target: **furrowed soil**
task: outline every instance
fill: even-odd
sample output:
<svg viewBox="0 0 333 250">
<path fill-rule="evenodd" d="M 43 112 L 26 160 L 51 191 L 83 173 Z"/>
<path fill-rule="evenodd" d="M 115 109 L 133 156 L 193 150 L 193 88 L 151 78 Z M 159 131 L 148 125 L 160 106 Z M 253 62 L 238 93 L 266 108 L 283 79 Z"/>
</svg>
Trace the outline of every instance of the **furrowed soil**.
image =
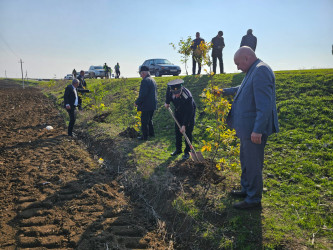
<svg viewBox="0 0 333 250">
<path fill-rule="evenodd" d="M 66 135 L 66 128 L 63 120 L 53 103 L 36 88 L 28 87 L 24 89 L 5 80 L 0 80 L 0 214 L 0 249 L 47 249 L 51 248 L 60 249 L 169 249 L 167 245 L 160 234 L 155 221 L 148 216 L 148 212 L 142 204 L 130 200 L 124 193 L 123 187 L 89 153 L 82 144 Z M 48 125 L 53 126 L 52 130 L 45 129 Z"/>
</svg>

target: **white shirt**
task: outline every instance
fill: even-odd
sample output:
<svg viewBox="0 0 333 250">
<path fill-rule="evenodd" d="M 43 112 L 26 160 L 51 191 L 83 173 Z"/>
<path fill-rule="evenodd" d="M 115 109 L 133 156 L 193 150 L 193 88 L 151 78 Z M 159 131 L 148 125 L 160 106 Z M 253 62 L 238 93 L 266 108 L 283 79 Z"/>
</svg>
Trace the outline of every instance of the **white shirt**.
<svg viewBox="0 0 333 250">
<path fill-rule="evenodd" d="M 75 99 L 74 106 L 78 106 L 78 97 L 76 88 L 72 85 L 74 90 L 75 95 Z"/>
</svg>

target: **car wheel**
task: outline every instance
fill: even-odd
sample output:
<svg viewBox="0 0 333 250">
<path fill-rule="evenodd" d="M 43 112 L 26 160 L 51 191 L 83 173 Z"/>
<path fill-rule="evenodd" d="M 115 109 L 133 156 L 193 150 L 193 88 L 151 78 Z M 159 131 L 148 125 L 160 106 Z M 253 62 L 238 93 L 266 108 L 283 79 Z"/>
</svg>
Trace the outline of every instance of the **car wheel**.
<svg viewBox="0 0 333 250">
<path fill-rule="evenodd" d="M 157 69 L 155 72 L 155 76 L 158 77 L 162 76 L 161 75 L 159 71 Z"/>
</svg>

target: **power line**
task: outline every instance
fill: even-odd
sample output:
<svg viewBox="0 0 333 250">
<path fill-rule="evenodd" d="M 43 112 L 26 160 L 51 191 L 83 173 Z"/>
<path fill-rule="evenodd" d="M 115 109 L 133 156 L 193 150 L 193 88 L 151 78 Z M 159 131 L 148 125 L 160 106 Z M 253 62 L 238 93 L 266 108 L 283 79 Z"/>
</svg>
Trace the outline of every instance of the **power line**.
<svg viewBox="0 0 333 250">
<path fill-rule="evenodd" d="M 14 55 L 18 58 L 20 58 L 11 47 L 6 41 L 0 33 L 0 37 L 3 42 Z"/>
</svg>

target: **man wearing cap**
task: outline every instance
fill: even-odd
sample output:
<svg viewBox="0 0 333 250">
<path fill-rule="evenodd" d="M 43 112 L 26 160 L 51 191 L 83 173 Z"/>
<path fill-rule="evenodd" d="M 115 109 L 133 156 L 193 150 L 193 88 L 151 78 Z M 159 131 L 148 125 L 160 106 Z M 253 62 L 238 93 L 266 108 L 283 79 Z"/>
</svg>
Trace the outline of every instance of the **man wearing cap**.
<svg viewBox="0 0 333 250">
<path fill-rule="evenodd" d="M 149 135 L 151 137 L 155 136 L 154 131 L 153 124 L 152 120 L 154 112 L 157 108 L 157 86 L 155 80 L 150 77 L 149 68 L 145 66 L 141 66 L 140 71 L 140 75 L 142 79 L 140 87 L 139 95 L 136 101 L 135 100 L 135 105 L 138 111 L 141 111 L 141 124 L 142 136 L 138 137 L 139 140 L 147 140 Z"/>
<path fill-rule="evenodd" d="M 182 86 L 184 82 L 182 79 L 177 79 L 169 82 L 166 94 L 165 108 L 169 109 L 171 101 L 174 105 L 175 109 L 175 116 L 181 127 L 181 130 L 175 122 L 176 146 L 176 150 L 170 155 L 175 156 L 182 153 L 182 134 L 185 132 L 190 141 L 192 142 L 192 134 L 194 126 L 195 120 L 196 105 L 192 96 L 191 92 L 186 88 Z M 186 141 L 186 147 L 182 159 L 185 160 L 189 158 L 189 152 L 191 151 L 190 147 Z"/>
<path fill-rule="evenodd" d="M 67 111 L 69 115 L 70 119 L 70 121 L 68 127 L 68 136 L 73 136 L 73 133 L 72 133 L 76 118 L 76 112 L 75 110 L 78 105 L 79 100 L 77 92 L 77 88 L 79 84 L 79 80 L 75 79 L 72 82 L 72 84 L 67 86 L 65 90 L 64 97 L 64 104 Z"/>
</svg>

